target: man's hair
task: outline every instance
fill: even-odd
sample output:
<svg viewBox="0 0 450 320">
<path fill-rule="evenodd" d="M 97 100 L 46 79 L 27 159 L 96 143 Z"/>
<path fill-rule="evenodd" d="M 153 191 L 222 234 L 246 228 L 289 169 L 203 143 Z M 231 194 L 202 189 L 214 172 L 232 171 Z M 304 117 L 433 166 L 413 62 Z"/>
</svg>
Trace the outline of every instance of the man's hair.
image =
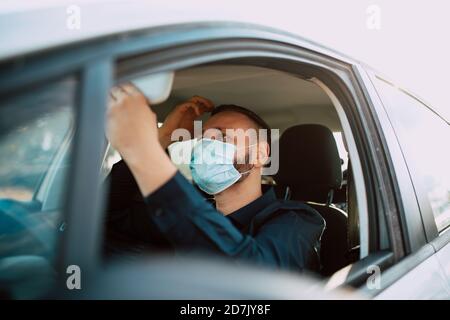
<svg viewBox="0 0 450 320">
<path fill-rule="evenodd" d="M 248 109 L 241 106 L 230 104 L 225 104 L 223 105 L 218 106 L 211 111 L 211 116 L 213 116 L 219 113 L 228 111 L 232 112 L 236 112 L 244 115 L 251 120 L 256 124 L 258 129 L 265 129 L 267 134 L 267 142 L 270 147 L 271 143 L 271 135 L 270 126 L 259 116 L 254 112 Z"/>
</svg>

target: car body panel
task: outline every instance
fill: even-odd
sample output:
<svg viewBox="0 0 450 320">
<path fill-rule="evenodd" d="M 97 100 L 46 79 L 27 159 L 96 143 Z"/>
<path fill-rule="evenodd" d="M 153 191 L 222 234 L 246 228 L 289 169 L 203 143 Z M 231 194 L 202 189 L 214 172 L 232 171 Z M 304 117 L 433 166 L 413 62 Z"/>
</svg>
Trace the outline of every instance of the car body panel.
<svg viewBox="0 0 450 320">
<path fill-rule="evenodd" d="M 189 15 L 187 12 L 174 10 L 163 1 L 158 0 L 149 2 L 143 1 L 82 1 L 76 2 L 82 18 L 80 29 L 72 29 L 66 25 L 70 14 L 69 8 L 73 5 L 73 1 L 64 0 L 60 1 L 44 1 L 42 5 L 34 6 L 27 1 L 19 0 L 12 4 L 0 4 L 0 42 L 9 44 L 0 48 L 0 61 L 68 45 L 78 44 L 116 35 L 127 38 L 127 33 L 140 32 L 157 28 L 171 29 L 175 25 L 184 24 L 188 27 L 198 25 L 202 26 L 206 33 L 214 36 L 214 25 L 230 26 L 223 36 L 233 36 L 232 28 L 237 26 L 241 28 L 246 26 L 254 31 L 258 30 L 262 33 L 278 34 L 279 40 L 289 43 L 295 43 L 311 50 L 322 53 L 348 63 L 356 60 L 336 51 L 314 42 L 295 35 L 295 30 L 280 31 L 272 27 L 269 20 L 263 26 L 252 23 L 250 19 L 243 17 L 238 20 L 222 21 L 217 18 L 217 11 L 212 8 L 204 8 L 200 11 L 192 8 Z M 131 16 L 134 18 L 124 21 L 123 16 Z M 36 32 L 36 26 L 39 26 L 39 33 Z M 16 28 L 9 28 L 12 24 Z"/>
<path fill-rule="evenodd" d="M 450 286 L 450 244 L 447 244 L 440 250 L 436 253 L 437 260 L 438 260 L 445 275 L 446 276 L 448 285 Z"/>
<path fill-rule="evenodd" d="M 450 288 L 449 283 L 440 265 L 436 255 L 432 255 L 413 269 L 407 273 L 399 280 L 391 285 L 385 290 L 375 297 L 380 300 L 389 299 L 419 299 L 423 300 L 430 299 L 450 299 Z"/>
</svg>

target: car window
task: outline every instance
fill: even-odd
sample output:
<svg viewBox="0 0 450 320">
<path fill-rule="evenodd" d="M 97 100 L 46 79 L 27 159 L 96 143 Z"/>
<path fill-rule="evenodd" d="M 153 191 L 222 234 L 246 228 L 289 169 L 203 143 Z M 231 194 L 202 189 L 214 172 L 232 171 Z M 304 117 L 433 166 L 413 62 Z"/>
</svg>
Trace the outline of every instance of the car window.
<svg viewBox="0 0 450 320">
<path fill-rule="evenodd" d="M 381 80 L 377 80 L 377 85 L 387 108 L 388 114 L 398 138 L 413 179 L 416 191 L 420 188 L 421 192 L 425 192 L 433 213 L 438 230 L 441 231 L 450 225 L 450 150 L 449 146 L 450 134 L 450 127 L 448 123 L 419 101 L 405 92 Z"/>
<path fill-rule="evenodd" d="M 25 90 L 0 100 L 0 271 L 0 288 L 7 288 L 7 294 L 15 296 L 17 288 L 34 288 L 30 290 L 22 290 L 28 294 L 32 294 L 54 276 L 53 264 L 56 254 L 58 236 L 63 219 L 63 208 L 67 173 L 70 166 L 70 154 L 74 123 L 74 109 L 76 90 L 76 79 L 72 77 Z M 30 278 L 30 273 L 35 275 Z"/>
</svg>

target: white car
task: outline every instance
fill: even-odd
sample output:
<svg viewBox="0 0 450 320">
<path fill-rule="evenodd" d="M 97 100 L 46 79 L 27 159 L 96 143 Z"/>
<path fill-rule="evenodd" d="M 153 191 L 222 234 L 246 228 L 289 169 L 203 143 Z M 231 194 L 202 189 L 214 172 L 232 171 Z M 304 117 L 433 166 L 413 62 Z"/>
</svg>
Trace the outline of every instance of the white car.
<svg viewBox="0 0 450 320">
<path fill-rule="evenodd" d="M 292 34 L 241 22 L 204 22 L 183 17 L 180 21 L 164 21 L 163 7 L 135 3 L 131 6 L 104 2 L 72 6 L 67 2 L 0 13 L 0 211 L 0 297 L 13 299 L 51 297 L 112 298 L 265 298 L 284 299 L 361 297 L 383 299 L 450 299 L 450 169 L 450 123 L 428 104 L 358 61 Z M 155 74 L 166 75 L 169 80 L 152 88 L 162 101 L 153 108 L 161 121 L 174 104 L 197 93 L 217 103 L 235 103 L 251 108 L 281 133 L 279 171 L 262 182 L 275 185 L 280 196 L 307 202 L 321 213 L 328 224 L 322 239 L 322 273 L 313 277 L 230 265 L 206 259 L 187 258 L 180 275 L 180 263 L 169 258 L 145 257 L 133 264 L 106 265 L 101 256 L 104 193 L 102 181 L 119 156 L 108 145 L 104 135 L 104 118 L 108 92 L 112 84 L 144 78 L 150 81 Z M 291 150 L 282 150 L 288 128 L 302 129 L 311 125 L 325 127 L 336 138 L 332 145 L 325 145 L 321 139 L 295 133 L 289 136 Z M 303 173 L 312 170 L 326 171 L 330 167 L 342 173 L 342 179 L 331 181 L 327 174 L 305 181 Z M 300 152 L 306 144 L 319 153 L 319 163 L 309 164 Z M 83 291 L 69 286 L 69 278 L 81 269 Z M 79 12 L 83 12 L 82 31 L 77 32 Z M 284 162 L 283 153 L 299 161 Z M 149 10 L 156 19 L 147 19 Z M 351 294 L 339 288 L 350 288 Z M 129 25 L 122 20 L 129 16 Z"/>
</svg>

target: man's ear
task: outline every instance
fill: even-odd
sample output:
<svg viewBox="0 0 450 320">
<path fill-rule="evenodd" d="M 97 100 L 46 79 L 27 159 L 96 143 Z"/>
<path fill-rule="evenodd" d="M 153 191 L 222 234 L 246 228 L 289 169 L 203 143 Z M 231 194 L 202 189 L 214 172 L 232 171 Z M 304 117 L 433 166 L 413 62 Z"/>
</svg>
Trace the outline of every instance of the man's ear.
<svg viewBox="0 0 450 320">
<path fill-rule="evenodd" d="M 260 141 L 258 144 L 257 153 L 258 151 L 257 158 L 258 160 L 256 165 L 254 166 L 257 167 L 261 167 L 265 165 L 269 160 L 270 148 L 269 144 L 265 141 Z"/>
</svg>

